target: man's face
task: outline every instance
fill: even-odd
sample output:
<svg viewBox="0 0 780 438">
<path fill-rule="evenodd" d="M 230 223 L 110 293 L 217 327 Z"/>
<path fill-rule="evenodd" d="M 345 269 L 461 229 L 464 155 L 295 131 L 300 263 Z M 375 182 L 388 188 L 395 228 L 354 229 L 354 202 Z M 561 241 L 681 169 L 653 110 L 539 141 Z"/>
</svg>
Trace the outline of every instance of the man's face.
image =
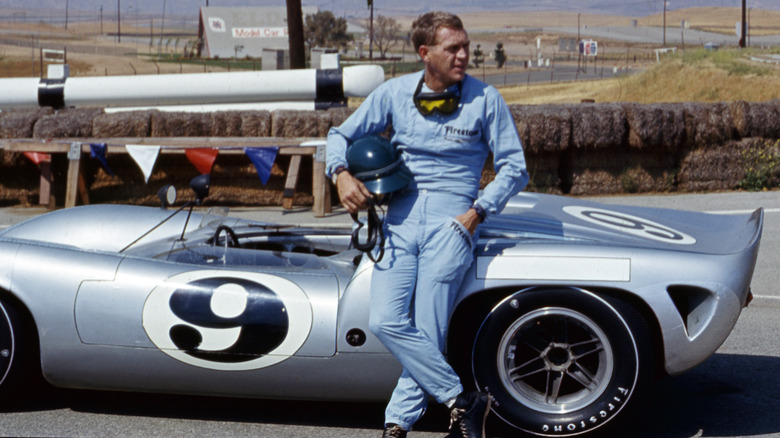
<svg viewBox="0 0 780 438">
<path fill-rule="evenodd" d="M 426 66 L 426 84 L 435 91 L 441 91 L 445 88 L 455 84 L 463 79 L 469 62 L 469 40 L 466 30 L 456 30 L 444 27 L 438 29 L 436 33 L 435 44 L 430 46 L 420 45 L 419 53 Z"/>
</svg>

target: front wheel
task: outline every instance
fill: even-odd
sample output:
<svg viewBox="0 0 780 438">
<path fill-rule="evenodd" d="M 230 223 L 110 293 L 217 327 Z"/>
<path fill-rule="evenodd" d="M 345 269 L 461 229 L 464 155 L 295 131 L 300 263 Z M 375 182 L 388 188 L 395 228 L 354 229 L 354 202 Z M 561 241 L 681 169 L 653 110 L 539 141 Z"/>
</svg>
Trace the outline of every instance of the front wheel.
<svg viewBox="0 0 780 438">
<path fill-rule="evenodd" d="M 503 300 L 485 318 L 477 334 L 472 355 L 472 370 L 477 387 L 494 396 L 494 413 L 510 427 L 541 436 L 568 436 L 602 432 L 608 424 L 614 425 L 616 418 L 625 416 L 652 378 L 652 352 L 647 325 L 639 313 L 623 302 L 603 298 L 587 291 L 576 289 L 545 290 L 534 289 L 519 292 Z"/>
<path fill-rule="evenodd" d="M 21 397 L 30 396 L 35 390 L 29 391 L 38 383 L 34 378 L 37 367 L 34 352 L 37 346 L 29 333 L 24 333 L 27 328 L 22 322 L 21 318 L 14 307 L 7 301 L 0 297 L 0 407 L 18 406 Z"/>
</svg>

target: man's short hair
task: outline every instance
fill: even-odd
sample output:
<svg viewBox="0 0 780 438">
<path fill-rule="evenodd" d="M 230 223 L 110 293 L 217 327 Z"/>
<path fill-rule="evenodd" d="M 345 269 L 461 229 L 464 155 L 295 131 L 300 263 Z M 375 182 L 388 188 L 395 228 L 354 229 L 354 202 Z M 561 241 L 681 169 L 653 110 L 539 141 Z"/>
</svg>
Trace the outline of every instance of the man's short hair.
<svg viewBox="0 0 780 438">
<path fill-rule="evenodd" d="M 430 46 L 435 44 L 436 34 L 439 28 L 449 28 L 455 30 L 464 30 L 463 23 L 459 17 L 451 13 L 439 11 L 435 11 L 421 14 L 412 24 L 412 30 L 411 39 L 417 52 L 422 44 Z"/>
</svg>

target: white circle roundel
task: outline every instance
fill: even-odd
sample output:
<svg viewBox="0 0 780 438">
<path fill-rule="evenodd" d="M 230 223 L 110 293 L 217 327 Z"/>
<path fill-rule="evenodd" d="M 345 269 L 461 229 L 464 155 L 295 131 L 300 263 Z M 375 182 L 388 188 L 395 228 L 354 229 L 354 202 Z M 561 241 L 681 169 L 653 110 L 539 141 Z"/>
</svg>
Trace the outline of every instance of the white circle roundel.
<svg viewBox="0 0 780 438">
<path fill-rule="evenodd" d="M 582 206 L 566 206 L 562 208 L 566 213 L 588 222 L 635 236 L 661 242 L 684 245 L 690 245 L 696 243 L 696 238 L 680 231 L 647 219 L 619 212 L 594 207 Z"/>
<path fill-rule="evenodd" d="M 216 370 L 247 370 L 263 368 L 280 362 L 292 356 L 303 344 L 310 334 L 312 323 L 312 309 L 305 292 L 293 282 L 286 279 L 266 274 L 229 271 L 204 270 L 186 272 L 172 276 L 152 291 L 146 300 L 143 311 L 143 326 L 151 341 L 164 353 L 187 364 Z"/>
</svg>

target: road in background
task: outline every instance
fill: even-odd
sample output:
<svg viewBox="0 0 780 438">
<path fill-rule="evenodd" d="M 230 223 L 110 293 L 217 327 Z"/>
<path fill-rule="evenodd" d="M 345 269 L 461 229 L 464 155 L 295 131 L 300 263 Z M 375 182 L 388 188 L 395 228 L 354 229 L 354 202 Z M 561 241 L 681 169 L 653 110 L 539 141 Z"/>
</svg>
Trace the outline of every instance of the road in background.
<svg viewBox="0 0 780 438">
<path fill-rule="evenodd" d="M 760 207 L 765 209 L 764 233 L 752 289 L 756 298 L 743 313 L 731 335 L 714 356 L 690 372 L 663 380 L 656 385 L 649 401 L 625 436 L 644 438 L 674 438 L 707 437 L 732 438 L 780 436 L 780 417 L 776 414 L 780 399 L 780 358 L 780 273 L 776 268 L 780 263 L 780 191 L 769 192 L 665 195 L 661 196 L 624 196 L 592 198 L 601 202 L 726 213 L 748 212 Z M 383 404 L 369 403 L 355 404 L 249 400 L 186 396 L 152 395 L 51 389 L 35 401 L 17 405 L 9 411 L 0 413 L 0 436 L 99 436 L 310 437 L 314 438 L 337 437 L 378 437 L 384 409 Z M 313 218 L 309 209 L 285 211 L 278 208 L 252 209 L 236 210 L 236 215 L 265 221 L 309 224 L 322 221 L 334 226 L 349 225 L 349 216 L 340 211 L 322 220 Z M 448 423 L 447 412 L 434 405 L 410 438 L 442 438 Z M 17 222 L 23 218 L 40 213 L 40 209 L 0 208 L 0 226 Z"/>
</svg>

